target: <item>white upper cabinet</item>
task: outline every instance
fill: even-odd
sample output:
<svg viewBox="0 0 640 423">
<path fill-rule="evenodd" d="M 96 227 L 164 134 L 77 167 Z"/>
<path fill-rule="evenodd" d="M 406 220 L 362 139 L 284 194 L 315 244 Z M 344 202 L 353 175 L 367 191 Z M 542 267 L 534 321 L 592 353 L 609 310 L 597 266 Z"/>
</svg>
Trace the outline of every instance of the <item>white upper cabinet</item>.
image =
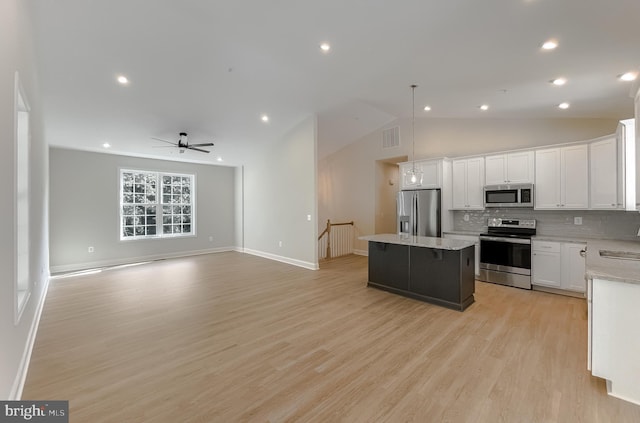
<svg viewBox="0 0 640 423">
<path fill-rule="evenodd" d="M 588 145 L 581 144 L 564 147 L 549 149 L 537 150 L 535 154 L 535 209 L 587 209 L 589 205 Z"/>
<path fill-rule="evenodd" d="M 401 180 L 401 190 L 412 189 L 421 189 L 442 188 L 442 160 L 423 160 L 421 161 L 399 163 L 399 169 Z M 422 176 L 413 181 L 409 172 L 413 169 L 414 165 L 417 173 Z"/>
<path fill-rule="evenodd" d="M 523 183 L 532 183 L 534 179 L 534 151 L 523 151 L 518 152 L 487 156 L 485 158 L 485 181 L 486 185 L 491 185 Z"/>
<path fill-rule="evenodd" d="M 534 203 L 534 208 L 560 208 L 560 149 L 540 150 L 536 152 L 535 179 L 534 192 L 535 190 Z"/>
<path fill-rule="evenodd" d="M 589 144 L 590 162 L 590 207 L 593 209 L 623 209 L 622 197 L 623 198 L 624 183 L 621 177 L 624 168 L 619 149 L 618 137 L 610 137 L 603 140 L 594 142 Z"/>
<path fill-rule="evenodd" d="M 483 195 L 484 179 L 485 175 L 484 168 L 484 157 L 473 158 L 456 160 L 452 161 L 452 209 L 457 210 L 481 210 L 484 208 Z"/>
</svg>

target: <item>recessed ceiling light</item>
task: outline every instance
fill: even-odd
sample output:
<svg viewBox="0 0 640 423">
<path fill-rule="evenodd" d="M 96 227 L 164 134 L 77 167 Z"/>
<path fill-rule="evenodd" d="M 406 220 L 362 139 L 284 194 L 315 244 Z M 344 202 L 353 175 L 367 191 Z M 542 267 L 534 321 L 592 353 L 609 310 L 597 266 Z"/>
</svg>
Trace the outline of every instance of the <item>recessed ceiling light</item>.
<svg viewBox="0 0 640 423">
<path fill-rule="evenodd" d="M 324 42 L 320 44 L 320 48 L 324 53 L 329 52 L 331 48 L 330 44 Z"/>
<path fill-rule="evenodd" d="M 111 146 L 108 142 L 104 142 L 102 146 L 105 148 L 110 148 Z"/>
<path fill-rule="evenodd" d="M 222 162 L 223 161 L 222 157 L 218 156 L 216 160 L 219 162 Z"/>
<path fill-rule="evenodd" d="M 269 122 L 269 117 L 266 115 L 262 115 L 261 118 L 262 121 L 266 123 L 267 122 Z"/>
<path fill-rule="evenodd" d="M 571 106 L 570 105 L 568 102 L 565 102 L 561 103 L 557 106 L 561 109 L 567 109 Z"/>
<path fill-rule="evenodd" d="M 550 81 L 553 84 L 557 86 L 561 86 L 566 84 L 567 80 L 566 78 L 560 77 L 561 78 L 557 78 Z"/>
<path fill-rule="evenodd" d="M 555 49 L 558 45 L 558 43 L 557 41 L 552 39 L 553 40 L 549 40 L 543 43 L 542 48 L 544 50 L 551 50 Z"/>
<path fill-rule="evenodd" d="M 431 107 L 428 105 L 427 104 L 424 108 L 425 111 L 431 111 Z"/>
<path fill-rule="evenodd" d="M 638 73 L 636 72 L 627 72 L 618 76 L 618 79 L 622 81 L 633 81 L 638 77 Z"/>
<path fill-rule="evenodd" d="M 489 109 L 489 106 L 486 104 L 484 104 L 478 107 L 483 111 L 485 111 Z"/>
<path fill-rule="evenodd" d="M 117 77 L 117 81 L 121 84 L 126 85 L 124 84 L 128 84 L 129 81 L 128 78 L 122 75 L 121 75 Z"/>
</svg>

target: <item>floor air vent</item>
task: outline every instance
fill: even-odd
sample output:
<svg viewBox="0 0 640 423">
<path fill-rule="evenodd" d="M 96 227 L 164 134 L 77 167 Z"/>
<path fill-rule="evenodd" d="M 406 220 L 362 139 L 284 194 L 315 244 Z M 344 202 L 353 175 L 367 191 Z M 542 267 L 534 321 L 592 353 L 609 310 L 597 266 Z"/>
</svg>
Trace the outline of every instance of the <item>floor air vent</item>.
<svg viewBox="0 0 640 423">
<path fill-rule="evenodd" d="M 397 126 L 392 128 L 384 130 L 382 134 L 383 136 L 383 149 L 391 148 L 396 147 L 400 145 L 399 130 L 399 126 Z"/>
</svg>

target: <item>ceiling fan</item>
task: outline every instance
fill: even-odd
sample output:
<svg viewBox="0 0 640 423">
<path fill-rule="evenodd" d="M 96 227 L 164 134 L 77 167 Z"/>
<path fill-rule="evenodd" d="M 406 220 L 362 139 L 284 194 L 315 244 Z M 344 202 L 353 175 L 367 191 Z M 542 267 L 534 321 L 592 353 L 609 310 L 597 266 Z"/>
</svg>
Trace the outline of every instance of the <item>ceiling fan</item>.
<svg viewBox="0 0 640 423">
<path fill-rule="evenodd" d="M 174 147 L 179 148 L 179 152 L 183 154 L 186 149 L 193 150 L 205 153 L 210 153 L 209 150 L 202 149 L 197 147 L 214 146 L 214 143 L 207 143 L 189 144 L 187 138 L 187 132 L 181 132 L 178 139 L 177 143 L 170 141 L 154 137 L 151 137 L 152 139 L 170 144 Z M 165 147 L 170 147 L 168 146 L 162 146 Z"/>
</svg>

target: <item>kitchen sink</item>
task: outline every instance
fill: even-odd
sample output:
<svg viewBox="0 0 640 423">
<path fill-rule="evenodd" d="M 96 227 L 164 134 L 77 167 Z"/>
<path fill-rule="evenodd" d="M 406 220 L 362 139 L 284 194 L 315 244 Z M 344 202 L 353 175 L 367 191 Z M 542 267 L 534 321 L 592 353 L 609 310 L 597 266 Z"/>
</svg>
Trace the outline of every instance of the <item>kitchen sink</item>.
<svg viewBox="0 0 640 423">
<path fill-rule="evenodd" d="M 636 252 L 619 251 L 607 250 L 599 250 L 600 256 L 606 258 L 618 259 L 631 260 L 640 261 L 640 253 Z"/>
</svg>

